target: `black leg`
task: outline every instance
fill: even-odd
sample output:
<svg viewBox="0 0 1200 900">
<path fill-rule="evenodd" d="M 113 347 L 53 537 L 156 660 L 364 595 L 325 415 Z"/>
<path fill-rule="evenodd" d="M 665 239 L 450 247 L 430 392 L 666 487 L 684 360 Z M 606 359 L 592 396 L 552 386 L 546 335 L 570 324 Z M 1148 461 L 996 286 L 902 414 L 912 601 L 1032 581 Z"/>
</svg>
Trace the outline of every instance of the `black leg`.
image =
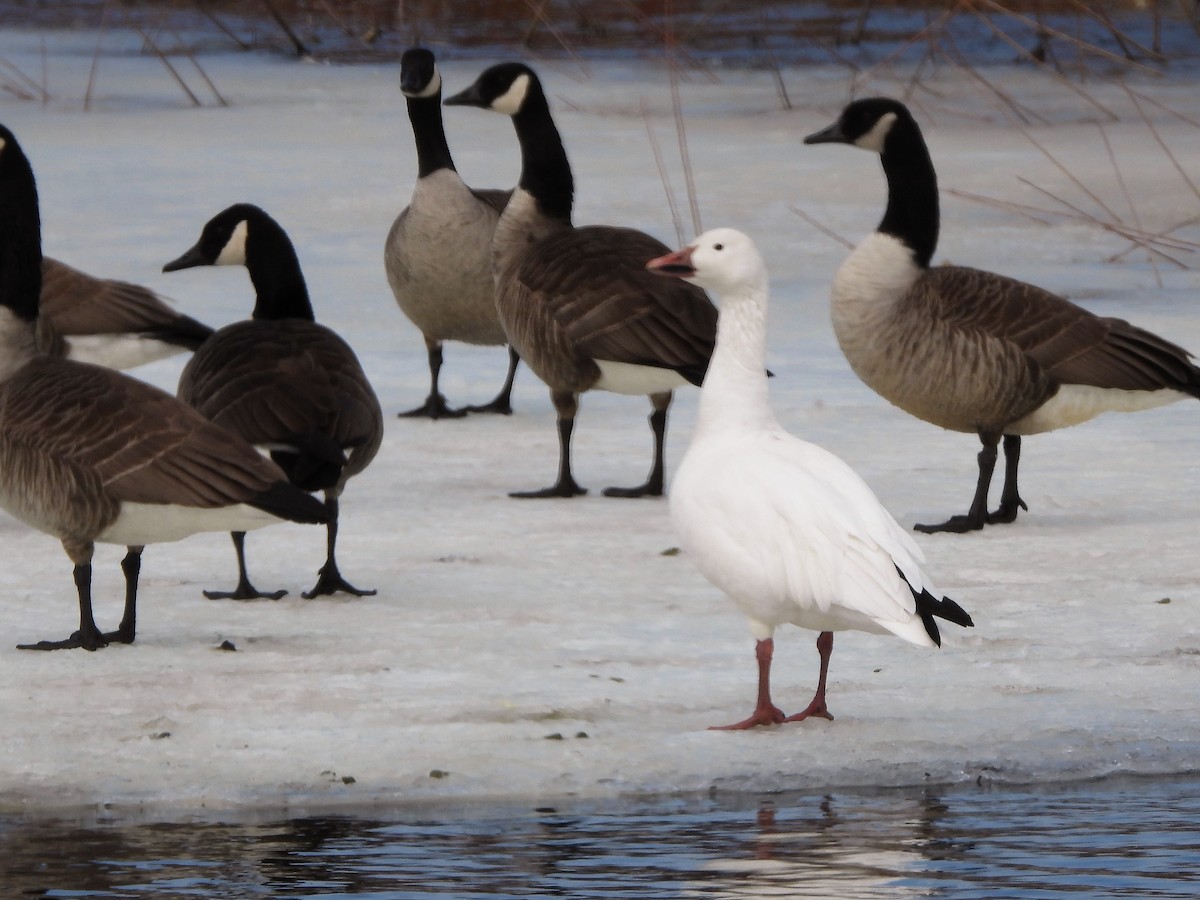
<svg viewBox="0 0 1200 900">
<path fill-rule="evenodd" d="M 954 516 L 941 524 L 933 525 L 917 524 L 914 530 L 929 534 L 941 532 L 961 533 L 982 529 L 987 521 L 987 496 L 998 453 L 999 434 L 983 433 L 979 435 L 983 446 L 977 457 L 979 472 L 975 494 L 970 508 L 967 514 Z"/>
<path fill-rule="evenodd" d="M 519 355 L 511 345 L 508 347 L 509 365 L 505 381 L 497 396 L 487 404 L 466 407 L 467 412 L 478 413 L 490 413 L 508 415 L 512 414 L 511 395 L 515 378 L 515 374 L 520 361 Z"/>
<path fill-rule="evenodd" d="M 560 448 L 560 460 L 558 480 L 554 485 L 540 490 L 515 492 L 510 492 L 509 496 L 522 499 L 567 498 L 586 494 L 586 490 L 578 485 L 574 480 L 571 469 L 571 439 L 575 417 L 578 407 L 578 398 L 572 393 L 554 393 L 552 397 L 558 416 L 557 422 Z"/>
<path fill-rule="evenodd" d="M 638 487 L 628 488 L 609 487 L 603 491 L 604 496 L 624 498 L 661 497 L 664 489 L 664 453 L 667 413 L 672 397 L 670 392 L 650 396 L 654 408 L 649 418 L 654 444 L 654 456 L 651 471 L 646 482 Z"/>
<path fill-rule="evenodd" d="M 80 615 L 79 629 L 66 639 L 58 641 L 41 641 L 31 644 L 18 644 L 18 649 L 51 651 L 49 650 L 80 648 L 92 651 L 105 646 L 105 639 L 96 626 L 93 615 L 91 592 L 91 574 L 92 570 L 89 551 L 87 561 L 75 563 L 73 575 L 77 591 Z"/>
<path fill-rule="evenodd" d="M 123 616 L 117 630 L 102 635 L 107 643 L 120 643 L 131 644 L 135 641 L 136 627 L 136 610 L 138 583 L 143 546 L 128 546 L 126 555 L 121 562 L 121 568 L 125 578 L 126 588 Z"/>
<path fill-rule="evenodd" d="M 458 418 L 466 415 L 466 409 L 453 410 L 447 406 L 445 398 L 439 393 L 438 385 L 443 358 L 441 343 L 427 338 L 426 342 L 431 380 L 430 392 L 422 406 L 397 414 L 401 417 L 438 419 L 440 418 Z"/>
<path fill-rule="evenodd" d="M 1005 478 L 999 509 L 987 516 L 988 524 L 1012 523 L 1017 517 L 1018 509 L 1028 510 L 1027 505 L 1019 495 L 1017 477 L 1021 443 L 1020 435 L 1005 435 L 1003 441 L 1005 461 Z"/>
<path fill-rule="evenodd" d="M 245 538 L 245 532 L 231 532 L 237 556 L 239 575 L 237 587 L 232 591 L 204 591 L 204 596 L 209 599 L 223 599 L 250 600 L 264 598 L 276 600 L 286 595 L 286 590 L 280 590 L 273 592 L 260 592 L 249 581 L 246 567 L 244 546 Z"/>
<path fill-rule="evenodd" d="M 366 590 L 358 589 L 346 582 L 341 575 L 336 562 L 335 552 L 338 524 L 339 503 L 337 497 L 327 494 L 325 506 L 329 514 L 327 529 L 327 560 L 319 571 L 319 578 L 312 590 L 301 594 L 306 599 L 312 599 L 318 596 L 331 595 L 340 591 L 359 596 L 371 596 L 376 594 L 376 590 Z"/>
</svg>

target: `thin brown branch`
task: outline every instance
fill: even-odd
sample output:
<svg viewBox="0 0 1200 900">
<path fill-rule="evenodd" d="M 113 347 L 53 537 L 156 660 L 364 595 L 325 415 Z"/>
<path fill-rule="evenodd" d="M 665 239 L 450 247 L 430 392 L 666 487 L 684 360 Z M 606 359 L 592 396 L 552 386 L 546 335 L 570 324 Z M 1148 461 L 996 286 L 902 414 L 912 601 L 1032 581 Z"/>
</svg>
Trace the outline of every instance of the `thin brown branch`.
<svg viewBox="0 0 1200 900">
<path fill-rule="evenodd" d="M 977 194 L 952 188 L 941 188 L 942 193 L 965 200 L 991 206 L 1015 213 L 1044 226 L 1051 225 L 1055 223 L 1042 216 L 1053 216 L 1059 219 L 1064 217 L 1063 213 L 1044 209 L 1030 205 Z"/>
<path fill-rule="evenodd" d="M 1012 47 L 1022 56 L 1050 75 L 1108 117 L 1112 121 L 1119 121 L 1119 116 L 1095 99 L 1092 95 L 1024 47 L 1015 41 L 993 22 L 991 17 L 981 11 L 976 10 L 975 15 L 994 32 L 996 36 Z"/>
<path fill-rule="evenodd" d="M 676 234 L 677 246 L 683 246 L 685 238 L 682 221 L 658 140 L 653 128 L 646 103 L 643 99 L 641 107 L 643 119 L 661 181 L 663 185 L 669 210 Z"/>
<path fill-rule="evenodd" d="M 1130 98 L 1146 126 L 1177 172 L 1196 197 L 1200 200 L 1200 190 L 1184 170 L 1176 157 L 1166 144 L 1159 132 L 1145 112 L 1137 98 L 1133 94 L 1129 93 Z"/>
<path fill-rule="evenodd" d="M 1155 76 L 1162 75 L 1159 71 L 1151 67 L 1126 58 L 1029 18 L 1012 10 L 995 0 L 969 0 L 973 3 L 980 3 L 998 13 L 1021 23 L 1034 30 L 1063 41 L 1086 53 L 1090 53 Z"/>
<path fill-rule="evenodd" d="M 1113 170 L 1116 180 L 1128 206 L 1135 227 L 1139 232 L 1143 232 L 1140 216 L 1125 181 L 1106 131 L 1103 126 L 1098 124 L 1098 128 Z M 1147 253 L 1147 259 L 1153 270 L 1156 283 L 1160 289 L 1163 285 L 1162 277 L 1159 270 L 1158 263 L 1153 254 Z"/>
<path fill-rule="evenodd" d="M 1038 141 L 1027 129 L 1021 128 L 1021 133 L 1033 145 L 1061 172 L 1083 193 L 1087 196 L 1110 217 L 1110 221 L 1119 221 L 1120 217 L 1116 215 L 1100 197 L 1088 187 L 1056 157 Z"/>
<path fill-rule="evenodd" d="M 853 242 L 850 241 L 826 226 L 810 215 L 795 205 L 789 205 L 789 209 L 801 217 L 809 224 L 847 249 L 853 250 L 855 246 Z"/>
</svg>

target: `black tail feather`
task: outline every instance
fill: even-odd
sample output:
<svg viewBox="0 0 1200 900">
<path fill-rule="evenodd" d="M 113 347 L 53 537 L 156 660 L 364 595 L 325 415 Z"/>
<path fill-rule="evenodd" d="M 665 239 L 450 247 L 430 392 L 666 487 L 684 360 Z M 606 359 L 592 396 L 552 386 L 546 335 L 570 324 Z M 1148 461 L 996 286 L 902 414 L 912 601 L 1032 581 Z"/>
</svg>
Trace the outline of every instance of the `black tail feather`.
<svg viewBox="0 0 1200 900">
<path fill-rule="evenodd" d="M 284 481 L 280 481 L 247 501 L 248 504 L 280 518 L 304 524 L 326 524 L 329 520 L 330 514 L 323 502 L 300 489 Z"/>
<path fill-rule="evenodd" d="M 940 632 L 935 617 L 941 618 L 963 627 L 973 627 L 974 623 L 970 615 L 954 601 L 947 597 L 936 599 L 926 588 L 918 593 L 912 586 L 897 566 L 897 571 L 913 593 L 916 603 L 916 612 L 921 618 L 927 633 L 937 646 L 941 646 Z"/>
</svg>

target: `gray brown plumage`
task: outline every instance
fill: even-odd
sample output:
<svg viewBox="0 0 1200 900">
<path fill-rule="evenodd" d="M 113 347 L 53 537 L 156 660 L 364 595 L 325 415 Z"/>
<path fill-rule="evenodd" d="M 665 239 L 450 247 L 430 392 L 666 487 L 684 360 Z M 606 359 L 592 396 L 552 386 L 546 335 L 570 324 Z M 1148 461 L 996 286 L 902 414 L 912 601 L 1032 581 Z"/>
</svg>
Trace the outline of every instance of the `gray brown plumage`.
<svg viewBox="0 0 1200 900">
<path fill-rule="evenodd" d="M 511 413 L 511 391 L 519 356 L 510 347 L 508 372 L 499 394 L 489 403 L 455 409 L 448 406 L 438 387 L 445 341 L 455 341 L 478 345 L 503 345 L 509 342 L 495 308 L 490 260 L 491 239 L 498 219 L 512 191 L 469 188 L 456 171 L 444 132 L 441 110 L 441 78 L 433 54 L 425 48 L 411 48 L 401 56 L 401 82 L 417 152 L 418 176 L 410 204 L 398 215 L 390 229 L 384 247 L 385 274 L 401 312 L 421 331 L 426 346 L 430 377 L 430 392 L 422 405 L 399 415 L 404 417 L 455 418 L 470 412 Z"/>
<path fill-rule="evenodd" d="M 208 221 L 196 246 L 163 268 L 169 271 L 200 265 L 245 264 L 257 292 L 253 319 L 221 328 L 194 353 L 181 374 L 178 395 L 182 400 L 252 444 L 267 449 L 294 485 L 309 491 L 324 490 L 328 515 L 326 560 L 309 598 L 339 591 L 362 595 L 375 593 L 355 588 L 342 578 L 335 559 L 340 496 L 348 479 L 362 471 L 376 455 L 383 437 L 382 414 L 378 400 L 354 352 L 340 336 L 315 321 L 299 262 L 292 244 L 280 225 L 260 208 L 247 204 L 235 204 Z M 244 534 L 233 534 L 238 559 L 239 583 L 232 592 L 206 592 L 207 596 L 246 599 L 283 594 L 258 592 L 249 581 L 244 559 Z"/>
<path fill-rule="evenodd" d="M 127 368 L 197 347 L 213 332 L 211 328 L 175 310 L 152 290 L 129 282 L 95 277 L 47 256 L 43 259 L 38 330 L 39 346 L 51 353 L 64 353 L 72 358 L 120 369 Z"/>
<path fill-rule="evenodd" d="M 850 365 L 864 382 L 898 407 L 942 427 L 978 434 L 982 444 L 976 490 L 969 512 L 937 525 L 917 525 L 921 531 L 968 531 L 989 523 L 1013 521 L 1025 505 L 1016 486 L 1021 437 L 1081 423 L 1106 411 L 1134 411 L 1200 395 L 1200 372 L 1185 349 L 1123 320 L 1098 316 L 1041 288 L 993 273 L 955 266 L 929 267 L 939 232 L 937 181 L 921 132 L 906 107 L 894 100 L 875 98 L 850 103 L 835 124 L 806 138 L 806 143 L 847 142 L 880 153 L 888 184 L 888 204 L 880 227 L 854 250 L 837 273 L 831 294 L 834 331 Z M 1006 471 L 999 510 L 988 513 L 987 495 L 1001 437 L 1005 447 Z"/>
<path fill-rule="evenodd" d="M 531 69 L 519 63 L 506 63 L 486 69 L 469 88 L 445 101 L 451 105 L 470 105 L 511 115 L 521 148 L 522 169 L 518 185 L 497 224 L 492 246 L 492 267 L 496 282 L 496 305 L 512 346 L 549 388 L 558 418 L 560 457 L 558 480 L 547 489 L 512 493 L 520 497 L 567 497 L 584 493 L 571 472 L 570 443 L 580 393 L 595 389 L 650 396 L 652 407 L 650 421 L 654 442 L 654 460 L 646 483 L 632 488 L 608 488 L 605 495 L 631 497 L 662 495 L 664 480 L 664 446 L 667 412 L 675 387 L 701 383 L 715 344 L 717 311 L 703 290 L 684 282 L 663 280 L 645 271 L 645 262 L 669 251 L 663 243 L 635 229 L 607 226 L 574 227 L 571 221 L 574 185 L 570 166 L 540 82 Z"/>
<path fill-rule="evenodd" d="M 170 395 L 109 369 L 39 352 L 35 333 L 42 274 L 37 191 L 29 164 L 11 132 L 0 126 L 0 371 L 0 505 L 21 520 L 60 539 L 73 564 L 80 611 L 80 627 L 69 639 L 20 645 L 27 649 L 98 648 L 111 641 L 132 642 L 135 636 L 137 585 L 142 547 L 147 543 L 176 540 L 199 531 L 257 527 L 284 519 L 309 522 L 325 521 L 326 511 L 316 500 L 288 484 L 281 470 L 232 433 L 212 423 Z M 91 561 L 95 541 L 124 544 L 130 549 L 122 565 L 126 578 L 125 611 L 117 631 L 103 634 L 96 626 L 92 612 Z"/>
</svg>

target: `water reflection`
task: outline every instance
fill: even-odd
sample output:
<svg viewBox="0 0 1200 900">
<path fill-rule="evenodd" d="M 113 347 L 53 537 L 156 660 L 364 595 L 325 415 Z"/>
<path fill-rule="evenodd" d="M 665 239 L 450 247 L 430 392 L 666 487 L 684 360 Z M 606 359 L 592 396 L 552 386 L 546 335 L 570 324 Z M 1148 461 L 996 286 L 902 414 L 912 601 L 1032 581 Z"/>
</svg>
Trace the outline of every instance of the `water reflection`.
<svg viewBox="0 0 1200 900">
<path fill-rule="evenodd" d="M 1098 896 L 1193 897 L 1200 858 L 1194 827 L 1200 816 L 1200 780 L 1116 782 L 1060 789 L 847 792 L 815 797 L 669 799 L 545 808 L 399 809 L 360 815 L 168 822 L 122 818 L 0 817 L 0 895 L 7 897 L 169 898 L 478 898 L 564 896 L 591 898 L 964 897 L 1047 896 L 1069 891 Z"/>
</svg>

